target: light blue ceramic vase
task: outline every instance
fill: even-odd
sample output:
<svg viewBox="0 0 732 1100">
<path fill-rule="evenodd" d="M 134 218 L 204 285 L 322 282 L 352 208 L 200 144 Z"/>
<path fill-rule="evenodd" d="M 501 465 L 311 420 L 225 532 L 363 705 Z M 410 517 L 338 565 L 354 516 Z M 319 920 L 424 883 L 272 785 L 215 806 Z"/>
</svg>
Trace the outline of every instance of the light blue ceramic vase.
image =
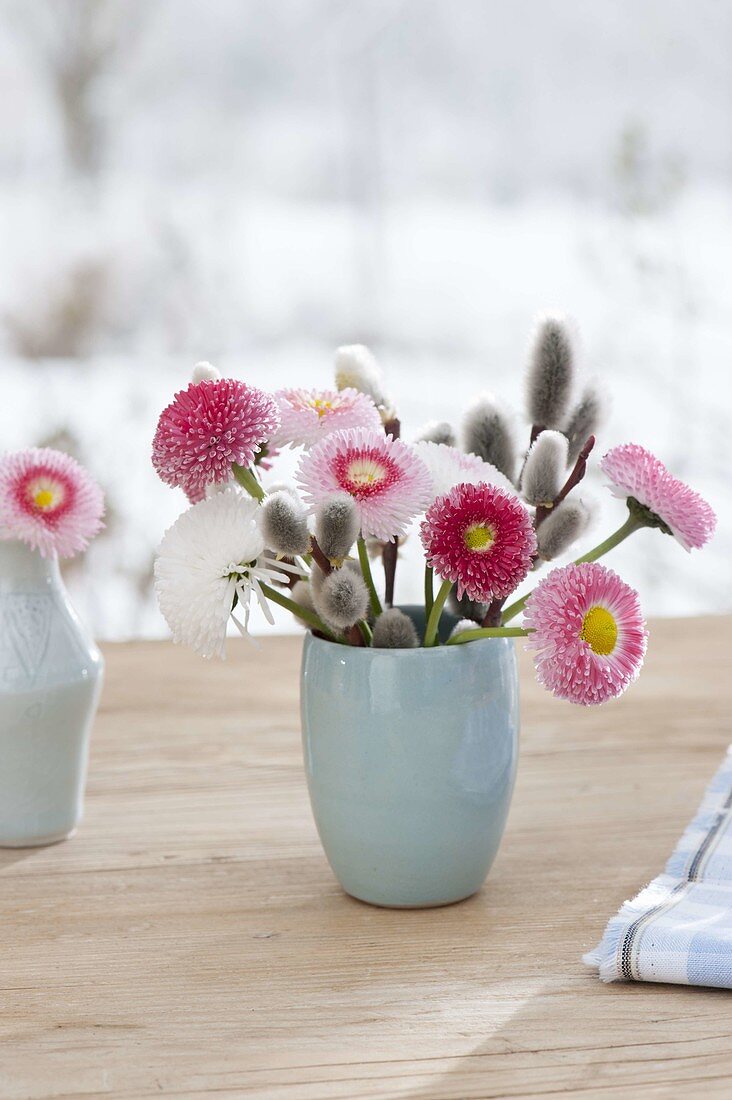
<svg viewBox="0 0 732 1100">
<path fill-rule="evenodd" d="M 0 541 L 0 847 L 24 847 L 53 843 L 69 836 L 77 827 L 82 815 L 90 731 L 101 687 L 103 666 L 101 654 L 81 625 L 69 601 L 56 559 L 45 559 L 18 541 Z"/>
<path fill-rule="evenodd" d="M 302 664 L 301 701 L 304 759 L 311 802 L 321 841 L 335 875 L 348 894 L 372 904 L 391 907 L 433 907 L 458 901 L 475 893 L 482 886 L 502 839 L 514 784 L 518 751 L 519 705 L 514 642 L 509 639 L 486 639 L 458 646 L 399 650 L 353 648 L 306 635 Z"/>
</svg>

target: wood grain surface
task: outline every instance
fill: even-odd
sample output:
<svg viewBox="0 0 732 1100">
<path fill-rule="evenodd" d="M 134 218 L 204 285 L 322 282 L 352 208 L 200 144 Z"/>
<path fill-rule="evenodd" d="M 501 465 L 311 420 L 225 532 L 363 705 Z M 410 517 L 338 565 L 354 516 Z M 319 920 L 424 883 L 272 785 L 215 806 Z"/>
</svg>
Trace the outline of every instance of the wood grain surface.
<svg viewBox="0 0 732 1100">
<path fill-rule="evenodd" d="M 436 911 L 402 912 L 373 909 L 342 894 L 326 863 L 310 815 L 300 759 L 297 700 L 300 639 L 268 638 L 257 647 L 233 641 L 227 663 L 209 663 L 163 642 L 107 646 L 107 684 L 94 735 L 85 821 L 74 840 L 47 849 L 0 852 L 2 947 L 0 967 L 0 1097 L 5 1100 L 57 1097 L 260 1097 L 275 1100 L 348 1100 L 352 1098 L 625 1097 L 732 1097 L 732 1001 L 726 992 L 637 984 L 604 986 L 580 961 L 619 904 L 660 871 L 732 737 L 730 725 L 732 618 L 654 622 L 645 674 L 620 702 L 595 711 L 559 703 L 540 690 L 522 654 L 523 730 L 518 784 L 504 843 L 484 890 L 469 901 Z"/>
</svg>

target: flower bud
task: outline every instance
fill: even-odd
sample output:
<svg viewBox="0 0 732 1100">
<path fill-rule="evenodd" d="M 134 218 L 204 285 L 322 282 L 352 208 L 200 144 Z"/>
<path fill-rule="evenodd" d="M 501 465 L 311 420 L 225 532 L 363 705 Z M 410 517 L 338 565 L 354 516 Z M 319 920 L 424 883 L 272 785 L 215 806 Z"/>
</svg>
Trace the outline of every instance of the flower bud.
<svg viewBox="0 0 732 1100">
<path fill-rule="evenodd" d="M 439 444 L 443 444 L 454 447 L 456 442 L 456 438 L 454 430 L 448 422 L 431 421 L 424 425 L 417 437 L 416 442 L 424 441 Z"/>
<path fill-rule="evenodd" d="M 539 434 L 529 450 L 522 474 L 521 487 L 524 498 L 529 504 L 535 506 L 551 504 L 560 492 L 565 480 L 568 457 L 568 440 L 560 431 L 546 430 Z"/>
<path fill-rule="evenodd" d="M 373 629 L 373 647 L 378 648 L 415 648 L 419 646 L 419 641 L 415 625 L 409 616 L 397 608 L 391 608 L 384 611 L 375 621 Z"/>
<path fill-rule="evenodd" d="M 192 382 L 197 383 L 204 381 L 215 381 L 221 378 L 220 372 L 211 364 L 205 361 L 202 361 L 195 364 L 192 375 Z"/>
<path fill-rule="evenodd" d="M 352 569 L 337 569 L 325 577 L 319 591 L 313 593 L 318 611 L 326 622 L 341 630 L 349 628 L 359 621 L 367 617 L 369 605 L 369 594 L 362 577 Z"/>
<path fill-rule="evenodd" d="M 261 521 L 262 531 L 266 544 L 277 553 L 292 557 L 308 553 L 310 542 L 306 510 L 301 501 L 285 490 L 281 490 L 267 497 L 261 506 Z"/>
<path fill-rule="evenodd" d="M 591 385 L 586 388 L 579 401 L 574 407 L 563 430 L 569 441 L 568 459 L 571 464 L 575 461 L 581 449 L 589 437 L 595 434 L 604 417 L 606 401 L 598 386 Z"/>
<path fill-rule="evenodd" d="M 531 424 L 547 428 L 560 428 L 566 418 L 574 386 L 576 367 L 575 338 L 568 320 L 562 316 L 548 314 L 539 317 L 532 342 L 527 379 L 527 413 Z"/>
<path fill-rule="evenodd" d="M 593 509 L 586 500 L 568 498 L 555 508 L 539 526 L 536 532 L 539 556 L 546 561 L 552 561 L 565 552 L 587 529 L 592 519 Z"/>
<path fill-rule="evenodd" d="M 359 517 L 356 505 L 352 497 L 344 492 L 337 492 L 325 499 L 318 507 L 315 514 L 315 534 L 318 544 L 328 559 L 332 561 L 340 561 L 346 557 L 357 538 L 359 533 Z"/>
<path fill-rule="evenodd" d="M 391 404 L 385 391 L 383 374 L 375 358 L 369 349 L 363 345 L 351 345 L 338 348 L 336 352 L 335 369 L 336 386 L 339 391 L 350 387 L 370 396 L 377 406 L 385 406 Z"/>
<path fill-rule="evenodd" d="M 475 454 L 492 465 L 512 481 L 516 463 L 516 449 L 510 424 L 508 418 L 491 394 L 486 393 L 479 396 L 467 411 L 463 423 L 463 449 L 467 452 Z"/>
</svg>

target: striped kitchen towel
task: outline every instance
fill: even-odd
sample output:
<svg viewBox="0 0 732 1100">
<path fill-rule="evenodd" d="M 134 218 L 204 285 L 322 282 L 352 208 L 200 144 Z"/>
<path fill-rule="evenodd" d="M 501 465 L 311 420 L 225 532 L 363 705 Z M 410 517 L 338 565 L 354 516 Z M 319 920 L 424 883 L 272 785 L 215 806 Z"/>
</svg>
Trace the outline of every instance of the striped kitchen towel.
<svg viewBox="0 0 732 1100">
<path fill-rule="evenodd" d="M 584 956 L 585 963 L 597 969 L 603 981 L 632 980 L 732 988 L 732 745 L 721 767 L 710 784 L 697 814 L 685 832 L 665 868 L 665 873 L 655 879 L 631 901 L 625 903 L 608 925 L 602 940 L 595 950 Z"/>
</svg>

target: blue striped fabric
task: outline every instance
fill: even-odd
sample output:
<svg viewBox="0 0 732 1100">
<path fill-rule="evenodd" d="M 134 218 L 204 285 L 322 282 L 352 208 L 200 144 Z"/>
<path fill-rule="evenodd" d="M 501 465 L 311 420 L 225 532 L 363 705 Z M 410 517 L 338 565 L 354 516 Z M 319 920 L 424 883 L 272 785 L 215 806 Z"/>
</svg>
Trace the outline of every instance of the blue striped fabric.
<svg viewBox="0 0 732 1100">
<path fill-rule="evenodd" d="M 608 925 L 602 940 L 596 949 L 584 957 L 585 964 L 597 969 L 603 981 L 629 980 L 662 982 L 732 988 L 732 746 L 721 767 L 710 784 L 697 814 L 686 830 L 662 874 L 631 901 L 625 903 Z"/>
</svg>

